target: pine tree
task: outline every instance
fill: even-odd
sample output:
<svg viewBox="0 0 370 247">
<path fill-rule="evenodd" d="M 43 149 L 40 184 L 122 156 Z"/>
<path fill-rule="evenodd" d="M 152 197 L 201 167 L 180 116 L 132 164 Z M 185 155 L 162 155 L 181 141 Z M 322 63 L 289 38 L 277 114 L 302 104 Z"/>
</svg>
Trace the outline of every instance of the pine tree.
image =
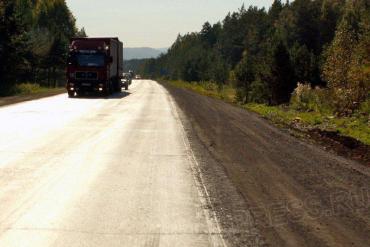
<svg viewBox="0 0 370 247">
<path fill-rule="evenodd" d="M 291 64 L 290 57 L 287 49 L 285 45 L 280 41 L 276 47 L 273 53 L 271 71 L 271 75 L 272 77 L 270 82 L 271 88 L 271 103 L 276 105 L 289 102 L 291 94 L 296 86 L 296 82 L 294 82 L 293 75 L 294 71 Z"/>
<path fill-rule="evenodd" d="M 275 21 L 279 19 L 280 14 L 283 9 L 283 3 L 282 5 L 281 0 L 274 0 L 274 1 L 271 6 L 268 13 L 270 18 L 271 23 L 274 24 L 275 24 Z"/>
</svg>

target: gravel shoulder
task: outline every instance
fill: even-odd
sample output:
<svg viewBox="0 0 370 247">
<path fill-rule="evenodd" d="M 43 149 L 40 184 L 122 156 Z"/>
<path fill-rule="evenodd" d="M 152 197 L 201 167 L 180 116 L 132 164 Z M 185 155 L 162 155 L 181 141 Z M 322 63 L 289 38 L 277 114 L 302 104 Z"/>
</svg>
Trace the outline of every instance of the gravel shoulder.
<svg viewBox="0 0 370 247">
<path fill-rule="evenodd" d="M 288 132 L 275 127 L 258 115 L 211 98 L 202 96 L 190 91 L 173 87 L 164 85 L 174 98 L 182 112 L 182 119 L 191 145 L 197 159 L 214 208 L 219 218 L 225 240 L 232 246 L 368 246 L 370 242 L 370 171 L 368 167 L 326 151 L 322 146 L 316 146 L 291 136 Z"/>
</svg>

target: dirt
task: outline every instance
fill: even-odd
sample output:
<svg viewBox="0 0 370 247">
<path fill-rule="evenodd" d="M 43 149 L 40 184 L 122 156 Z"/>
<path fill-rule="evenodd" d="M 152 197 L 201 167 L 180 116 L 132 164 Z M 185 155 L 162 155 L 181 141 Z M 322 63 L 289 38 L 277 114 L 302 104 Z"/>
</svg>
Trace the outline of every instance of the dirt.
<svg viewBox="0 0 370 247">
<path fill-rule="evenodd" d="M 18 95 L 14 96 L 0 97 L 0 106 L 4 106 L 22 102 L 38 99 L 52 96 L 64 93 L 67 91 L 63 88 L 60 89 L 54 90 L 53 90 L 49 92 L 45 92 L 32 94 L 28 95 Z"/>
<path fill-rule="evenodd" d="M 168 85 L 164 85 L 175 99 L 181 110 L 183 122 L 192 147 L 200 164 L 201 172 L 214 208 L 219 219 L 224 237 L 229 246 L 370 246 L 370 168 L 362 164 L 327 151 L 324 146 L 303 141 L 290 135 L 288 131 L 279 129 L 255 114 L 214 99 Z"/>
<path fill-rule="evenodd" d="M 325 131 L 318 129 L 314 129 L 309 131 L 310 138 L 316 141 L 322 145 L 325 149 L 333 151 L 337 154 L 360 162 L 369 167 L 370 167 L 370 146 L 367 145 L 353 138 L 341 135 L 337 132 L 331 131 Z"/>
</svg>

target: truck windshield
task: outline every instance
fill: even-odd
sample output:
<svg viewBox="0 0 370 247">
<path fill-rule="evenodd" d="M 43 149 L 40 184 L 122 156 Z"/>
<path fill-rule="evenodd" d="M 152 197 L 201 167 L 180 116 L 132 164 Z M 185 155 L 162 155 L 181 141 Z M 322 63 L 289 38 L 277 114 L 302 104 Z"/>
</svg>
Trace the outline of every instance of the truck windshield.
<svg viewBox="0 0 370 247">
<path fill-rule="evenodd" d="M 103 67 L 105 64 L 105 56 L 102 54 L 77 54 L 76 57 L 77 64 L 80 66 L 91 67 Z"/>
</svg>

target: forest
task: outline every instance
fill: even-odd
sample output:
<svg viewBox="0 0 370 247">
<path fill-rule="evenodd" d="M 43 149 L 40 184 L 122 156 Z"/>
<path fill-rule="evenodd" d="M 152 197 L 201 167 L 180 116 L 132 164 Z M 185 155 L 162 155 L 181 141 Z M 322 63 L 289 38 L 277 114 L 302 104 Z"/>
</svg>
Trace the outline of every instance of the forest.
<svg viewBox="0 0 370 247">
<path fill-rule="evenodd" d="M 213 24 L 206 22 L 200 32 L 196 32 L 179 35 L 167 54 L 162 55 L 157 59 L 148 59 L 141 68 L 141 73 L 150 78 L 185 81 L 189 83 L 200 82 L 213 82 L 221 88 L 226 85 L 232 86 L 236 91 L 235 101 L 244 104 L 250 102 L 272 105 L 291 104 L 303 110 L 330 109 L 339 114 L 348 114 L 369 103 L 370 75 L 370 2 L 366 0 L 297 0 L 284 3 L 279 0 L 275 0 L 269 9 L 254 7 L 247 8 L 243 6 L 236 12 L 230 13 L 220 22 Z"/>
<path fill-rule="evenodd" d="M 68 52 L 69 39 L 74 36 L 86 36 L 84 29 L 78 30 L 75 19 L 64 0 L 0 0 L 0 96 L 8 95 L 16 93 L 18 84 L 25 83 L 35 84 L 50 87 L 62 86 L 65 82 L 65 63 Z"/>
</svg>

